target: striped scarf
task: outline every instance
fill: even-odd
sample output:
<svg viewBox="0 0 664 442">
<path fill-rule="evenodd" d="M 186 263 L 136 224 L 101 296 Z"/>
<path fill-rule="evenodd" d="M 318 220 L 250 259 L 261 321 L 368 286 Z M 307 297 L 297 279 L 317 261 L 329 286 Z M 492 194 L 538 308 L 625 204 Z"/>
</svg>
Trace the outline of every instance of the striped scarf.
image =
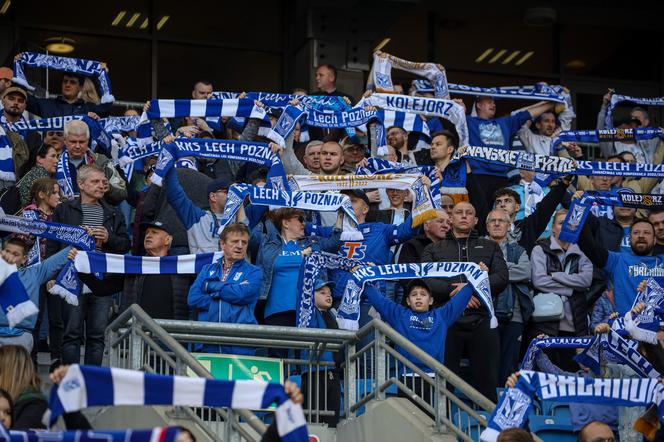
<svg viewBox="0 0 664 442">
<path fill-rule="evenodd" d="M 519 99 L 541 101 L 539 100 L 549 101 L 566 104 L 571 107 L 571 99 L 568 92 L 561 86 L 548 85 L 544 83 L 539 83 L 529 86 L 516 86 L 494 87 L 488 88 L 458 84 L 449 84 L 449 92 L 455 94 L 481 96 L 487 96 L 499 98 Z"/>
<path fill-rule="evenodd" d="M 28 83 L 24 71 L 24 67 L 37 68 L 45 68 L 86 76 L 96 76 L 102 93 L 101 100 L 102 103 L 112 103 L 115 99 L 112 94 L 110 81 L 107 70 L 103 68 L 101 62 L 89 60 L 27 52 L 22 52 L 14 64 L 14 76 L 13 81 L 25 87 L 30 90 L 36 89 Z"/>
<path fill-rule="evenodd" d="M 13 151 L 11 142 L 4 129 L 0 125 L 0 180 L 11 181 L 16 181 L 15 169 L 12 155 Z"/>
<path fill-rule="evenodd" d="M 552 143 L 552 152 L 558 152 L 563 149 L 562 143 L 567 142 L 589 143 L 612 142 L 618 141 L 625 142 L 634 142 L 652 139 L 656 137 L 664 138 L 664 131 L 659 128 L 639 128 L 633 129 L 629 128 L 627 129 L 613 129 L 593 130 L 563 131 L 559 133 Z"/>
<path fill-rule="evenodd" d="M 518 428 L 524 426 L 533 405 L 533 396 L 537 395 L 540 399 L 561 402 L 600 403 L 604 405 L 623 406 L 648 406 L 654 403 L 658 409 L 658 415 L 660 419 L 664 418 L 664 386 L 659 380 L 646 378 L 610 379 L 589 378 L 548 374 L 534 371 L 522 370 L 515 388 L 509 388 L 501 397 L 489 420 L 487 428 L 482 432 L 480 440 L 484 442 L 495 442 L 500 432 L 510 428 Z"/>
<path fill-rule="evenodd" d="M 79 365 L 71 365 L 59 385 L 54 385 L 51 391 L 48 410 L 45 416 L 50 426 L 56 422 L 57 418 L 65 413 L 78 411 L 87 407 L 125 405 L 146 405 L 206 407 L 226 407 L 238 409 L 264 409 L 275 403 L 277 407 L 275 413 L 278 434 L 283 442 L 307 442 L 308 438 L 306 422 L 301 405 L 293 403 L 280 384 L 249 380 L 235 381 L 228 381 L 182 376 L 159 375 L 124 369 Z"/>
<path fill-rule="evenodd" d="M 13 327 L 24 319 L 30 316 L 38 313 L 38 308 L 30 299 L 25 288 L 20 280 L 16 266 L 8 263 L 0 256 L 0 305 L 7 318 L 10 327 Z"/>
<path fill-rule="evenodd" d="M 613 128 L 613 113 L 617 104 L 623 101 L 627 101 L 633 103 L 644 106 L 664 106 L 664 97 L 642 98 L 623 95 L 613 94 L 605 114 L 605 128 Z"/>
<path fill-rule="evenodd" d="M 107 273 L 132 275 L 137 274 L 198 274 L 204 266 L 216 262 L 223 256 L 221 252 L 160 257 L 121 255 L 104 253 L 79 251 L 74 260 L 68 263 L 57 276 L 55 285 L 48 291 L 63 298 L 68 303 L 72 305 L 78 305 L 78 297 L 81 291 L 81 284 L 78 278 L 78 273 L 94 274 L 98 275 Z"/>
</svg>

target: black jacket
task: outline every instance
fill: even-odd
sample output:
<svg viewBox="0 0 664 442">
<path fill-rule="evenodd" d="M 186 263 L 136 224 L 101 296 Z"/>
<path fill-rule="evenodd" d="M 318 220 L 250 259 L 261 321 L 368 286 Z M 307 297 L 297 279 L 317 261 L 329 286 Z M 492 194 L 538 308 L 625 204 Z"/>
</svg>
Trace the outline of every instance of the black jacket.
<svg viewBox="0 0 664 442">
<path fill-rule="evenodd" d="M 26 108 L 30 112 L 43 118 L 47 118 L 59 116 L 74 115 L 86 115 L 91 111 L 103 118 L 108 116 L 112 107 L 112 103 L 107 103 L 97 104 L 86 102 L 82 99 L 78 99 L 73 103 L 68 103 L 61 95 L 54 98 L 39 98 L 32 95 L 28 95 L 27 104 Z"/>
<path fill-rule="evenodd" d="M 103 200 L 99 200 L 103 210 L 104 219 L 103 225 L 107 230 L 109 234 L 108 240 L 102 247 L 101 251 L 109 253 L 124 254 L 130 249 L 130 240 L 128 236 L 124 217 L 118 209 L 110 205 Z M 80 226 L 83 222 L 83 214 L 79 197 L 62 203 L 57 207 L 54 213 L 53 220 L 55 222 L 71 225 Z M 46 249 L 46 256 L 51 256 L 67 246 L 66 244 L 48 239 Z"/>
<path fill-rule="evenodd" d="M 12 413 L 12 424 L 11 429 L 24 431 L 30 429 L 41 429 L 45 428 L 42 422 L 43 416 L 48 407 L 48 403 L 46 398 L 43 393 L 32 389 L 28 389 L 21 393 L 15 401 Z"/>
<path fill-rule="evenodd" d="M 174 274 L 170 275 L 172 289 L 172 296 L 171 300 L 174 319 L 179 320 L 185 320 L 189 319 L 189 312 L 187 299 L 191 282 L 189 275 Z M 146 275 L 140 274 L 135 275 L 126 275 L 124 279 L 124 289 L 122 295 L 120 306 L 120 312 L 124 311 L 131 305 L 135 303 L 141 305 L 143 291 Z M 162 319 L 170 319 L 168 318 L 159 318 Z"/>
<path fill-rule="evenodd" d="M 447 237 L 439 242 L 433 243 L 425 247 L 421 258 L 421 262 L 457 262 L 462 261 L 478 263 L 483 262 L 489 269 L 489 280 L 492 297 L 504 291 L 509 281 L 509 275 L 506 263 L 499 245 L 494 241 L 478 237 L 477 231 L 472 231 L 468 238 L 456 238 L 451 230 L 449 231 Z M 450 293 L 453 289 L 452 283 L 467 282 L 463 275 L 452 279 L 431 278 L 427 281 L 437 303 L 448 301 Z M 479 313 L 489 316 L 484 308 L 467 310 L 465 314 L 474 314 Z M 462 246 L 467 248 L 467 260 L 461 260 Z"/>
<path fill-rule="evenodd" d="M 611 251 L 619 252 L 624 234 L 623 227 L 614 219 L 610 219 L 606 217 L 597 217 L 590 213 L 586 220 L 586 223 L 590 228 L 593 233 L 593 236 L 596 242 L 601 243 L 607 249 Z"/>
</svg>

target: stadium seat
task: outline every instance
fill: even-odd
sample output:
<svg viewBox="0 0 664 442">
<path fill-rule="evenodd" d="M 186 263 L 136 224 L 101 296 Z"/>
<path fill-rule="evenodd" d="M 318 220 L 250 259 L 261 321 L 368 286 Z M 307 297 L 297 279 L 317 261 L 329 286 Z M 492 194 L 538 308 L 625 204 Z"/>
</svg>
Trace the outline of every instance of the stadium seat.
<svg viewBox="0 0 664 442">
<path fill-rule="evenodd" d="M 453 414 L 453 421 L 454 425 L 458 427 L 463 431 L 467 433 L 474 441 L 479 441 L 479 439 L 482 429 L 483 428 L 478 425 L 478 421 L 474 418 L 470 417 L 465 411 L 459 411 Z M 483 411 L 478 411 L 477 413 L 484 417 L 488 422 L 490 415 L 490 413 Z M 463 440 L 458 438 L 457 440 Z"/>
<path fill-rule="evenodd" d="M 570 420 L 550 415 L 529 415 L 529 427 L 531 431 L 543 440 L 547 442 L 575 442 L 577 439 L 573 432 L 573 428 Z"/>
</svg>

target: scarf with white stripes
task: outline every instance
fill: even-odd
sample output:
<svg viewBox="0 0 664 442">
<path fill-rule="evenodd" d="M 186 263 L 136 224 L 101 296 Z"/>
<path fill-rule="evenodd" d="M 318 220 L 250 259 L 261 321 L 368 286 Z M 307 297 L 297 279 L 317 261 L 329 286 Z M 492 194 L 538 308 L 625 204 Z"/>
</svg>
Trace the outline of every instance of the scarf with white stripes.
<svg viewBox="0 0 664 442">
<path fill-rule="evenodd" d="M 664 210 L 664 195 L 652 194 L 640 194 L 634 193 L 630 188 L 624 188 L 616 191 L 586 191 L 580 199 L 573 200 L 565 219 L 560 234 L 560 240 L 572 243 L 577 243 L 579 238 L 580 233 L 593 205 L 612 206 L 651 210 L 655 211 Z"/>
<path fill-rule="evenodd" d="M 239 117 L 254 118 L 269 121 L 265 109 L 255 105 L 254 100 L 246 98 L 241 99 L 205 100 L 167 99 L 152 100 L 150 103 L 150 109 L 142 114 L 137 129 L 139 142 L 146 144 L 152 142 L 152 131 L 150 123 L 150 119 L 167 118 L 190 117 Z"/>
<path fill-rule="evenodd" d="M 438 117 L 446 119 L 453 123 L 459 137 L 459 142 L 461 146 L 467 145 L 469 139 L 468 130 L 464 108 L 457 103 L 451 100 L 436 98 L 413 97 L 404 95 L 375 93 L 365 99 L 364 103 L 369 106 L 374 106 L 388 110 L 410 112 L 431 117 Z"/>
<path fill-rule="evenodd" d="M 131 429 L 123 430 L 88 430 L 66 431 L 36 431 L 32 430 L 26 431 L 10 431 L 4 439 L 0 431 L 0 441 L 13 442 L 45 442 L 49 441 L 68 442 L 100 441 L 111 442 L 176 442 L 180 431 L 179 427 L 161 427 L 152 429 L 138 430 Z"/>
<path fill-rule="evenodd" d="M 477 295 L 489 313 L 490 317 L 490 327 L 495 328 L 499 325 L 494 311 L 489 282 L 488 273 L 480 269 L 479 265 L 471 262 L 427 262 L 423 263 L 394 264 L 375 266 L 363 266 L 352 273 L 353 278 L 349 280 L 345 288 L 343 297 L 337 313 L 337 318 L 340 328 L 354 330 L 358 329 L 360 297 L 366 283 L 373 281 L 424 278 L 448 278 L 463 275 L 473 287 Z"/>
<path fill-rule="evenodd" d="M 81 291 L 81 284 L 78 278 L 78 273 L 95 274 L 99 275 L 107 273 L 114 274 L 198 274 L 204 266 L 216 262 L 223 256 L 222 252 L 159 257 L 123 255 L 104 253 L 79 251 L 74 260 L 65 265 L 57 277 L 55 285 L 48 291 L 63 298 L 69 304 L 78 305 L 78 297 Z"/>
<path fill-rule="evenodd" d="M 30 299 L 26 290 L 19 277 L 16 265 L 8 263 L 0 256 L 0 305 L 8 320 L 9 327 L 13 327 L 24 319 L 30 316 L 38 313 L 38 308 Z"/>
<path fill-rule="evenodd" d="M 657 137 L 664 139 L 664 131 L 659 128 L 629 128 L 625 129 L 582 130 L 574 131 L 563 131 L 559 133 L 552 143 L 552 151 L 557 152 L 563 149 L 562 143 L 567 142 L 589 143 L 612 142 L 618 141 L 625 142 L 647 140 Z"/>
<path fill-rule="evenodd" d="M 163 406 L 224 407 L 239 409 L 265 409 L 276 402 L 277 406 L 275 413 L 278 434 L 283 442 L 308 442 L 308 436 L 306 422 L 301 405 L 293 403 L 281 384 L 250 380 L 229 381 L 183 376 L 160 375 L 125 369 L 78 365 L 71 365 L 59 385 L 54 385 L 50 394 L 47 417 L 50 427 L 64 413 L 78 411 L 88 407 L 126 405 L 144 406 L 159 405 Z"/>
<path fill-rule="evenodd" d="M 509 388 L 501 397 L 489 420 L 487 428 L 482 432 L 480 440 L 484 442 L 495 442 L 500 432 L 509 428 L 518 428 L 524 426 L 533 405 L 532 397 L 536 395 L 542 400 L 565 402 L 596 403 L 600 402 L 604 405 L 623 406 L 648 406 L 654 403 L 658 409 L 658 415 L 660 419 L 664 418 L 664 386 L 658 379 L 638 378 L 616 379 L 586 378 L 562 375 L 558 375 L 522 370 L 515 388 Z"/>
<path fill-rule="evenodd" d="M 478 96 L 488 96 L 496 98 L 502 98 L 519 99 L 540 101 L 542 100 L 566 104 L 571 107 L 571 99 L 569 98 L 569 93 L 565 94 L 565 88 L 557 85 L 548 85 L 544 83 L 536 83 L 535 85 L 523 86 L 514 86 L 494 87 L 488 88 L 458 84 L 449 84 L 449 93 L 456 94 Z"/>
<path fill-rule="evenodd" d="M 28 83 L 24 71 L 24 67 L 35 68 L 46 68 L 86 76 L 96 76 L 102 93 L 101 99 L 101 103 L 110 103 L 116 100 L 112 94 L 110 81 L 107 70 L 103 68 L 101 62 L 89 60 L 58 56 L 27 52 L 23 52 L 14 64 L 14 76 L 13 81 L 25 87 L 30 90 L 36 89 Z"/>
<path fill-rule="evenodd" d="M 617 104 L 623 101 L 627 101 L 633 103 L 644 106 L 664 106 L 664 97 L 659 97 L 645 98 L 614 94 L 611 99 L 606 111 L 605 118 L 605 128 L 613 128 L 613 113 Z"/>
<path fill-rule="evenodd" d="M 289 207 L 303 210 L 324 211 L 334 211 L 343 210 L 346 221 L 342 235 L 342 240 L 359 240 L 363 238 L 357 228 L 358 222 L 349 197 L 345 195 L 332 193 L 322 193 L 307 191 L 289 191 L 284 189 L 264 187 L 245 184 L 234 184 L 229 189 L 227 200 L 220 223 L 219 232 L 223 231 L 226 225 L 232 222 L 247 196 L 252 204 L 280 208 Z"/>
<path fill-rule="evenodd" d="M 331 190 L 338 191 L 353 189 L 374 189 L 378 188 L 406 189 L 412 190 L 414 195 L 413 202 L 412 223 L 414 227 L 437 217 L 430 193 L 424 184 L 421 175 L 396 174 L 386 173 L 387 174 L 364 175 L 321 175 L 317 176 L 303 175 L 290 176 L 289 183 L 291 190 L 315 191 L 327 191 Z"/>
<path fill-rule="evenodd" d="M 285 188 L 287 184 L 283 165 L 278 155 L 274 154 L 266 143 L 245 141 L 187 138 L 178 138 L 169 144 L 163 144 L 156 165 L 154 174 L 151 179 L 153 183 L 160 185 L 167 172 L 178 158 L 190 156 L 206 158 L 247 161 L 259 164 L 268 168 L 268 186 L 280 188 Z"/>
<path fill-rule="evenodd" d="M 15 181 L 16 179 L 14 163 L 12 155 L 13 151 L 11 142 L 4 129 L 0 126 L 0 180 L 11 181 Z"/>
<path fill-rule="evenodd" d="M 449 98 L 449 93 L 447 79 L 445 69 L 440 67 L 434 63 L 411 62 L 386 53 L 380 55 L 373 53 L 373 64 L 367 82 L 367 90 L 376 90 L 376 92 L 394 92 L 394 87 L 391 76 L 392 67 L 427 78 L 433 86 L 435 97 L 440 98 Z"/>
</svg>

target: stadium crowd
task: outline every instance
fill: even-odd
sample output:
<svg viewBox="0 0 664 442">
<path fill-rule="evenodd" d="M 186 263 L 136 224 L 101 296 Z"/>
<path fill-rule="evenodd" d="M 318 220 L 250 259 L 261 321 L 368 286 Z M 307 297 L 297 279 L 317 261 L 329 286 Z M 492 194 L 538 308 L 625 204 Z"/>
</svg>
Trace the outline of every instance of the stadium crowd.
<svg viewBox="0 0 664 442">
<path fill-rule="evenodd" d="M 293 206 L 269 207 L 244 200 L 229 223 L 224 217 L 234 185 L 271 186 L 270 169 L 254 162 L 180 154 L 164 169 L 159 151 L 134 162 L 130 176 L 117 152 L 138 136 L 137 129 L 119 131 L 102 144 L 90 125 L 113 114 L 112 103 L 102 101 L 92 77 L 64 71 L 59 96 L 39 99 L 15 79 L 12 68 L 0 67 L 0 94 L 3 108 L 0 120 L 10 150 L 0 150 L 0 166 L 11 163 L 13 173 L 0 175 L 0 201 L 5 214 L 85 228 L 100 253 L 154 257 L 223 252 L 223 256 L 192 275 L 179 273 L 78 275 L 84 286 L 75 306 L 51 292 L 60 271 L 77 256 L 77 249 L 66 243 L 25 233 L 3 231 L 2 259 L 16 266 L 19 280 L 40 312 L 11 325 L 5 311 L 0 312 L 0 418 L 7 429 L 40 428 L 45 401 L 33 365 L 38 351 L 50 352 L 52 373 L 80 361 L 83 347 L 85 365 L 101 365 L 105 349 L 105 329 L 111 318 L 136 303 L 154 318 L 297 327 L 302 263 L 309 255 L 324 252 L 357 261 L 358 267 L 413 263 L 470 262 L 488 274 L 493 313 L 464 274 L 449 278 L 413 278 L 365 285 L 359 307 L 359 327 L 377 315 L 492 401 L 498 402 L 497 387 L 516 387 L 521 363 L 531 341 L 548 337 L 584 337 L 612 333 L 615 319 L 640 312 L 634 301 L 664 261 L 664 203 L 652 210 L 593 202 L 575 243 L 561 238 L 569 211 L 589 192 L 661 195 L 661 179 L 652 177 L 559 174 L 543 182 L 535 171 L 467 156 L 456 126 L 443 117 L 420 116 L 426 128 L 414 129 L 401 120 L 384 128 L 386 145 L 378 145 L 375 122 L 339 128 L 305 126 L 303 119 L 281 143 L 267 137 L 263 127 L 274 128 L 286 110 L 257 101 L 253 104 L 266 112 L 268 118 L 196 117 L 152 118 L 149 123 L 151 137 L 166 146 L 184 139 L 231 140 L 265 144 L 280 161 L 287 176 L 337 177 L 358 174 L 377 158 L 394 169 L 420 175 L 433 204 L 428 218 L 416 222 L 417 195 L 403 186 L 354 186 L 340 192 L 349 199 L 361 238 L 347 239 L 348 217 L 342 210 L 318 212 Z M 505 115 L 498 98 L 477 94 L 468 108 L 458 96 L 453 102 L 464 107 L 469 145 L 524 152 L 579 161 L 589 160 L 589 149 L 579 142 L 554 143 L 561 132 L 571 130 L 575 115 L 572 106 L 544 100 Z M 596 403 L 572 407 L 573 427 L 583 441 L 641 440 L 634 428 L 635 414 Z M 332 268 L 321 271 L 313 284 L 315 306 L 308 327 L 339 328 L 336 315 L 354 269 Z M 664 158 L 664 142 L 657 138 L 600 142 L 600 163 L 660 164 Z M 351 108 L 358 100 L 336 88 L 337 70 L 329 64 L 316 68 L 316 91 L 293 90 L 289 106 L 307 105 L 306 97 L 339 97 Z M 538 353 L 534 369 L 546 373 L 589 376 L 589 369 L 575 360 L 576 349 L 569 346 Z M 636 107 L 612 124 L 619 130 L 657 128 L 646 107 Z M 638 350 L 658 372 L 664 373 L 663 340 L 638 343 Z M 394 92 L 433 99 L 433 82 L 418 80 L 394 87 Z M 20 129 L 23 121 L 82 115 L 53 130 Z M 192 100 L 212 100 L 219 85 L 203 79 L 192 85 Z M 639 377 L 628 366 L 602 361 L 602 377 Z M 201 352 L 254 355 L 252 348 L 206 344 Z M 323 387 L 335 389 L 325 399 L 339 410 L 339 369 Z M 598 127 L 603 130 L 613 91 L 609 91 L 598 105 Z M 444 175 L 464 173 L 463 188 L 447 192 Z M 533 440 L 521 430 L 505 430 L 498 441 Z M 124 116 L 138 118 L 157 104 L 153 100 L 142 109 L 126 109 Z M 368 111 L 374 111 L 371 89 L 364 94 Z M 268 356 L 284 358 L 288 352 L 273 348 Z M 321 356 L 340 366 L 340 358 L 329 352 Z M 335 427 L 339 415 L 325 421 Z M 68 159 L 59 174 L 63 154 Z M 494 313 L 499 326 L 490 326 Z"/>
</svg>

